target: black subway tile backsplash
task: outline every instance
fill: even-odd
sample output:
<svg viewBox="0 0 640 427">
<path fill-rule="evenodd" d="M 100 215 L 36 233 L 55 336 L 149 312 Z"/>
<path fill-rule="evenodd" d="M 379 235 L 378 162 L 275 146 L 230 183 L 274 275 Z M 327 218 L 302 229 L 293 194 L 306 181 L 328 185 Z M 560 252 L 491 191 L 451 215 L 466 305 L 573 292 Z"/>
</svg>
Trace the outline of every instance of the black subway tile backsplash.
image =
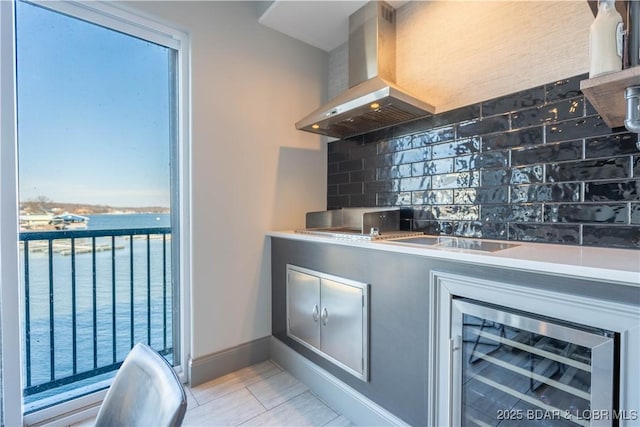
<svg viewBox="0 0 640 427">
<path fill-rule="evenodd" d="M 503 132 L 509 129 L 509 119 L 508 115 L 503 115 L 486 118 L 478 119 L 465 122 L 458 125 L 458 137 L 468 137 L 499 132 Z"/>
<path fill-rule="evenodd" d="M 487 116 L 510 112 L 524 109 L 540 105 L 545 102 L 545 92 L 544 87 L 538 87 L 531 90 L 524 91 L 514 94 L 498 98 L 482 103 L 482 115 Z"/>
<path fill-rule="evenodd" d="M 637 135 L 620 128 L 609 129 L 578 89 L 585 74 L 378 131 L 352 139 L 331 142 L 328 149 L 327 208 L 374 206 L 401 206 L 402 228 L 435 234 L 508 240 L 640 249 L 640 153 L 636 147 Z"/>
<path fill-rule="evenodd" d="M 578 180 L 582 181 L 603 179 L 630 178 L 630 162 L 628 157 L 614 157 L 614 158 L 573 162 L 567 162 L 555 164 L 551 164 L 547 166 L 547 181 L 552 182 L 574 181 Z"/>
<path fill-rule="evenodd" d="M 578 160 L 582 158 L 583 150 L 583 140 L 575 140 L 556 143 L 552 143 L 530 147 L 520 148 L 515 148 L 511 150 L 511 165 L 516 166 L 572 160 Z"/>
<path fill-rule="evenodd" d="M 627 224 L 629 220 L 629 208 L 627 203 L 611 204 L 583 204 L 578 203 L 574 204 L 546 204 L 544 217 L 546 222 L 579 223 L 587 224 L 588 223 L 606 223 Z"/>
<path fill-rule="evenodd" d="M 640 202 L 640 179 L 633 180 L 630 180 L 598 182 L 589 182 L 585 183 L 585 193 L 584 200 L 593 202 L 614 201 L 621 201 Z"/>
<path fill-rule="evenodd" d="M 590 136 L 605 135 L 610 134 L 612 129 L 608 128 L 600 116 L 594 115 L 552 124 L 545 126 L 546 130 L 546 142 L 554 142 L 572 139 L 585 138 Z"/>
<path fill-rule="evenodd" d="M 571 98 L 582 95 L 580 88 L 580 81 L 588 78 L 588 74 L 584 74 L 575 77 L 548 84 L 545 86 L 546 94 L 546 101 L 551 102 L 555 100 Z"/>
<path fill-rule="evenodd" d="M 636 146 L 636 142 L 639 137 L 633 133 L 619 133 L 586 139 L 585 146 L 585 158 L 607 157 L 628 154 L 637 154 L 638 150 Z"/>
<path fill-rule="evenodd" d="M 519 147 L 523 147 L 540 144 L 544 143 L 544 129 L 541 125 L 540 127 L 529 128 L 501 133 L 483 137 L 483 151 L 494 150 L 501 150 Z"/>
</svg>

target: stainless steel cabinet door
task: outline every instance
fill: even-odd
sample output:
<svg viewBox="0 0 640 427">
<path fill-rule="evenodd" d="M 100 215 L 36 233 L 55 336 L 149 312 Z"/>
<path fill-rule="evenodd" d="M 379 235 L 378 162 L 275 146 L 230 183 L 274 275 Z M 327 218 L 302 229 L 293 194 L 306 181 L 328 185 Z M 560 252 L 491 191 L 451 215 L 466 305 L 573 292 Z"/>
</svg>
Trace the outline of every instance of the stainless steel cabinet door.
<svg viewBox="0 0 640 427">
<path fill-rule="evenodd" d="M 362 288 L 348 285 L 324 278 L 322 278 L 320 292 L 322 305 L 320 318 L 321 322 L 321 350 L 332 358 L 359 373 L 363 373 L 364 369 L 364 332 L 366 328 L 363 310 L 364 301 Z"/>
<path fill-rule="evenodd" d="M 320 310 L 320 278 L 315 276 L 297 271 L 289 268 L 287 280 L 288 333 L 291 337 L 317 348 L 320 348 L 320 330 L 319 326 Z"/>
</svg>

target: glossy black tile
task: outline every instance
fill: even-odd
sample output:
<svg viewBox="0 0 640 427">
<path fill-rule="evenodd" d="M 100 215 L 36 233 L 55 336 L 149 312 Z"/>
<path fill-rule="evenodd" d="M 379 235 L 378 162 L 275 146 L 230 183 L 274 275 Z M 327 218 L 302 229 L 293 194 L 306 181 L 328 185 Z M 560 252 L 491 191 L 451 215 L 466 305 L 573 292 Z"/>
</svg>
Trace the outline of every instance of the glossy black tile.
<svg viewBox="0 0 640 427">
<path fill-rule="evenodd" d="M 590 246 L 608 247 L 625 248 L 640 249 L 640 226 L 605 226 L 585 225 L 583 228 L 583 244 Z"/>
<path fill-rule="evenodd" d="M 472 169 L 482 169 L 497 168 L 504 167 L 509 165 L 509 151 L 490 151 L 477 154 L 474 160 Z"/>
<path fill-rule="evenodd" d="M 398 206 L 402 204 L 401 201 L 402 199 L 399 193 L 394 192 L 392 193 L 376 193 L 376 206 Z"/>
<path fill-rule="evenodd" d="M 434 127 L 444 126 L 446 125 L 468 121 L 480 117 L 481 111 L 481 104 L 475 104 L 463 107 L 433 116 L 433 123 Z"/>
<path fill-rule="evenodd" d="M 480 152 L 481 139 L 477 137 L 472 138 L 468 138 L 445 143 L 435 144 L 430 146 L 432 153 L 432 158 L 435 159 L 457 156 Z"/>
<path fill-rule="evenodd" d="M 376 207 L 376 194 L 351 194 L 349 197 L 349 206 L 366 207 Z"/>
<path fill-rule="evenodd" d="M 581 187 L 579 183 L 563 183 L 559 184 L 545 184 L 519 185 L 511 187 L 511 203 L 517 203 L 553 202 L 575 202 L 580 201 L 580 189 Z"/>
<path fill-rule="evenodd" d="M 355 160 L 373 156 L 376 156 L 378 153 L 378 144 L 360 144 L 352 146 L 349 152 L 349 160 Z"/>
<path fill-rule="evenodd" d="M 389 127 L 379 130 L 363 135 L 359 137 L 363 143 L 370 143 L 379 141 L 391 138 L 395 135 L 393 127 Z"/>
<path fill-rule="evenodd" d="M 453 158 L 453 170 L 457 172 L 470 171 L 468 170 L 476 169 L 476 155 L 466 155 L 464 156 L 460 156 Z"/>
<path fill-rule="evenodd" d="M 572 244 L 580 244 L 580 225 L 548 224 L 514 223 L 510 223 L 508 227 L 508 240 L 555 243 Z"/>
<path fill-rule="evenodd" d="M 382 130 L 347 140 L 329 143 L 327 158 L 327 207 L 332 208 L 354 206 L 397 206 L 402 208 L 402 227 L 436 234 L 605 246 L 635 248 L 631 235 L 640 227 L 640 155 L 635 146 L 637 136 L 621 129 L 608 129 L 578 88 L 583 76 L 574 77 Z M 613 230 L 608 238 L 603 238 L 609 229 Z"/>
<path fill-rule="evenodd" d="M 412 205 L 423 205 L 427 204 L 431 205 L 450 204 L 454 204 L 454 190 L 430 190 L 426 191 L 417 191 L 413 192 L 412 197 Z"/>
<path fill-rule="evenodd" d="M 363 159 L 354 159 L 356 160 L 351 160 L 343 161 L 338 163 L 338 171 L 341 172 L 348 172 L 362 170 L 363 168 Z"/>
<path fill-rule="evenodd" d="M 507 223 L 485 223 L 474 221 L 459 221 L 454 223 L 454 227 L 453 234 L 458 237 L 495 239 L 502 240 L 507 238 Z"/>
<path fill-rule="evenodd" d="M 403 136 L 425 131 L 426 129 L 430 129 L 434 127 L 440 126 L 440 124 L 434 123 L 434 116 L 430 116 L 418 119 L 408 122 L 400 124 L 392 128 L 394 136 L 397 137 Z"/>
<path fill-rule="evenodd" d="M 394 153 L 390 153 L 386 154 L 382 154 L 374 157 L 368 157 L 363 159 L 363 168 L 364 170 L 381 168 L 394 166 Z"/>
<path fill-rule="evenodd" d="M 605 179 L 630 178 L 630 168 L 631 164 L 629 156 L 614 158 L 573 162 L 567 162 L 547 165 L 546 178 L 548 182 L 577 181 L 581 181 Z"/>
<path fill-rule="evenodd" d="M 431 177 L 427 176 L 419 176 L 421 177 L 404 178 L 400 179 L 400 191 L 408 191 L 406 192 L 421 190 L 426 190 L 430 189 L 432 184 Z"/>
<path fill-rule="evenodd" d="M 454 166 L 454 158 L 445 158 L 443 159 L 433 160 L 417 163 L 412 164 L 412 175 L 416 176 L 421 175 L 427 175 L 444 174 L 453 172 Z"/>
<path fill-rule="evenodd" d="M 362 194 L 363 194 L 363 184 L 361 183 L 351 183 L 349 184 L 339 184 L 338 187 L 338 195 Z"/>
<path fill-rule="evenodd" d="M 328 155 L 328 163 L 331 164 L 336 164 L 336 165 L 340 162 L 348 160 L 348 151 L 344 150 L 346 151 L 341 151 L 329 152 Z M 340 144 L 336 143 L 338 142 L 331 144 L 328 145 L 332 146 L 336 146 Z"/>
<path fill-rule="evenodd" d="M 488 116 L 515 111 L 541 104 L 545 102 L 545 90 L 543 86 L 519 92 L 514 94 L 501 97 L 482 103 L 482 112 L 483 116 Z"/>
<path fill-rule="evenodd" d="M 347 172 L 343 173 L 339 173 L 333 174 L 327 176 L 327 181 L 328 185 L 335 185 L 349 183 L 350 181 L 350 174 Z"/>
<path fill-rule="evenodd" d="M 488 169 L 480 171 L 480 182 L 483 187 L 492 186 L 497 186 L 509 184 L 511 180 L 511 176 L 512 170 L 506 169 Z"/>
<path fill-rule="evenodd" d="M 503 115 L 501 116 L 497 116 L 473 120 L 461 123 L 458 126 L 458 137 L 462 137 L 461 138 L 494 133 L 507 131 L 509 128 L 509 119 L 508 115 Z"/>
<path fill-rule="evenodd" d="M 634 202 L 630 203 L 630 224 L 635 225 L 640 225 L 640 203 L 639 203 Z"/>
<path fill-rule="evenodd" d="M 575 119 L 548 125 L 545 126 L 546 132 L 546 142 L 555 142 L 604 135 L 611 133 L 611 130 L 599 116 L 590 116 L 576 119 Z"/>
<path fill-rule="evenodd" d="M 620 133 L 616 134 L 608 135 L 592 138 L 585 139 L 585 157 L 590 158 L 605 157 L 628 154 L 634 154 L 638 153 L 638 149 L 636 147 L 637 135 L 632 133 Z"/>
<path fill-rule="evenodd" d="M 413 209 L 413 215 L 412 219 L 415 221 L 429 221 L 434 220 L 433 214 L 432 210 L 430 206 L 422 206 Z"/>
<path fill-rule="evenodd" d="M 524 204 L 522 205 L 482 205 L 481 210 L 481 220 L 487 222 L 542 222 L 543 218 L 542 211 L 542 204 Z"/>
<path fill-rule="evenodd" d="M 380 181 L 366 182 L 364 184 L 364 193 L 367 194 L 386 193 L 399 191 L 400 187 L 399 180 L 387 180 L 383 181 L 379 180 Z"/>
<path fill-rule="evenodd" d="M 384 140 L 377 143 L 378 153 L 379 155 L 383 154 L 392 153 L 399 151 L 406 150 L 412 148 L 411 142 L 413 138 L 410 136 L 404 136 L 406 137 L 401 137 Z"/>
<path fill-rule="evenodd" d="M 515 185 L 520 184 L 530 184 L 543 182 L 544 178 L 544 169 L 542 165 L 533 165 L 535 166 L 520 167 L 511 169 L 511 178 L 510 183 Z"/>
<path fill-rule="evenodd" d="M 539 145 L 531 147 L 517 148 L 512 149 L 511 154 L 511 166 L 518 166 L 570 160 L 577 160 L 582 158 L 583 144 L 582 140 L 571 141 Z"/>
<path fill-rule="evenodd" d="M 544 214 L 545 222 L 576 223 L 607 223 L 628 224 L 629 220 L 629 207 L 627 203 L 620 203 L 618 204 L 545 204 L 545 210 Z"/>
<path fill-rule="evenodd" d="M 431 147 L 422 147 L 401 151 L 394 153 L 394 157 L 393 161 L 395 165 L 402 164 L 419 162 L 427 160 L 431 158 Z"/>
<path fill-rule="evenodd" d="M 413 140 L 414 147 L 423 146 L 429 144 L 448 141 L 455 139 L 455 130 L 453 126 L 444 127 L 433 129 L 429 131 L 414 135 Z"/>
<path fill-rule="evenodd" d="M 349 201 L 349 197 L 347 196 L 328 196 L 327 199 L 327 209 L 336 209 L 344 207 L 348 207 L 350 206 Z"/>
<path fill-rule="evenodd" d="M 640 201 L 640 179 L 634 179 L 632 180 L 626 180 L 607 182 L 585 182 L 585 201 L 599 202 L 608 201 Z"/>
<path fill-rule="evenodd" d="M 437 175 L 431 176 L 431 184 L 433 189 L 448 189 L 470 187 L 477 187 L 479 184 L 479 173 L 477 172 L 467 172 Z"/>
<path fill-rule="evenodd" d="M 349 175 L 350 182 L 354 183 L 355 182 L 368 182 L 376 180 L 376 169 L 368 169 L 370 170 L 365 170 L 350 172 Z"/>
<path fill-rule="evenodd" d="M 549 102 L 560 99 L 572 98 L 581 95 L 580 86 L 581 81 L 588 78 L 588 74 L 582 74 L 574 77 L 558 81 L 545 85 L 546 91 L 546 100 Z"/>
<path fill-rule="evenodd" d="M 497 187 L 482 187 L 475 189 L 475 197 L 474 203 L 479 204 L 501 204 L 508 203 L 509 195 L 509 186 L 499 186 Z"/>
<path fill-rule="evenodd" d="M 543 135 L 543 126 L 530 128 L 521 130 L 511 131 L 483 137 L 482 142 L 482 147 L 483 151 L 492 150 L 502 150 L 514 147 L 522 147 L 541 144 L 544 142 Z"/>
<path fill-rule="evenodd" d="M 516 129 L 520 128 L 578 118 L 584 116 L 584 101 L 582 97 L 569 100 L 560 101 L 517 112 L 511 114 L 511 123 L 512 129 Z"/>
<path fill-rule="evenodd" d="M 423 232 L 427 234 L 438 235 L 452 235 L 454 226 L 453 222 L 449 221 L 437 221 L 414 221 L 413 224 L 412 230 L 417 231 Z"/>
<path fill-rule="evenodd" d="M 376 173 L 376 180 L 386 180 L 399 178 L 408 177 L 412 176 L 413 167 L 412 164 L 402 164 L 404 165 L 399 165 L 387 167 L 377 168 Z"/>
<path fill-rule="evenodd" d="M 465 206 L 457 205 L 436 205 L 432 207 L 433 217 L 442 220 L 465 220 L 469 221 L 471 220 L 475 221 L 479 219 L 479 207 L 472 205 Z"/>
<path fill-rule="evenodd" d="M 465 188 L 461 189 L 457 189 L 453 190 L 454 198 L 454 203 L 458 205 L 471 204 L 475 204 L 477 201 L 477 192 L 478 192 L 476 188 Z"/>
</svg>

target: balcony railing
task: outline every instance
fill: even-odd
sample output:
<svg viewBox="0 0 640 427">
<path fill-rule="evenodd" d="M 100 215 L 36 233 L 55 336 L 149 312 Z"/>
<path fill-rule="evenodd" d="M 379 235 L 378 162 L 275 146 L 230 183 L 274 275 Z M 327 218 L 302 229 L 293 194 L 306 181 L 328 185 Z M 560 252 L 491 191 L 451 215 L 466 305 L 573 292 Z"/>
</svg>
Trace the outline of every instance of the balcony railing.
<svg viewBox="0 0 640 427">
<path fill-rule="evenodd" d="M 25 404 L 61 390 L 69 391 L 76 384 L 85 384 L 95 378 L 118 369 L 129 350 L 137 342 L 147 342 L 173 363 L 174 324 L 175 302 L 171 276 L 171 227 L 166 227 L 133 229 L 38 231 L 20 232 L 21 258 L 23 272 L 24 308 L 24 388 Z"/>
</svg>

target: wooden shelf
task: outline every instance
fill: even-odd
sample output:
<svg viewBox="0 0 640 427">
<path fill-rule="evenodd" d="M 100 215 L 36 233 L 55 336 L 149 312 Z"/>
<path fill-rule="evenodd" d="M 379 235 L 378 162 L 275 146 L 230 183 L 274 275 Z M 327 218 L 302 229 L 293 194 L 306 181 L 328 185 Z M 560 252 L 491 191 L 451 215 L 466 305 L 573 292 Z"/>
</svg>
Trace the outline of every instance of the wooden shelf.
<svg viewBox="0 0 640 427">
<path fill-rule="evenodd" d="M 640 86 L 640 66 L 635 66 L 621 71 L 596 77 L 591 79 L 581 81 L 580 88 L 583 93 L 610 128 L 624 126 L 624 122 L 626 115 L 626 100 L 624 94 L 626 88 L 632 86 Z"/>
</svg>

